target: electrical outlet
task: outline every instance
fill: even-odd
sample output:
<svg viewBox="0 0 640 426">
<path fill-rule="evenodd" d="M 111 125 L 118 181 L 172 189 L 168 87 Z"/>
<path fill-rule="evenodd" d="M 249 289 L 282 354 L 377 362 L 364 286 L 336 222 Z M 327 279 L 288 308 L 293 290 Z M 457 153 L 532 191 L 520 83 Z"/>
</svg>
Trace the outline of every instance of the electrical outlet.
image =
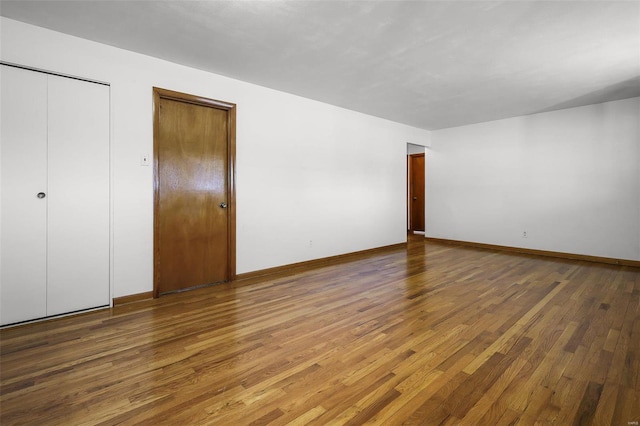
<svg viewBox="0 0 640 426">
<path fill-rule="evenodd" d="M 523 231 L 522 237 L 525 238 L 527 238 L 528 237 L 527 232 L 528 231 Z"/>
</svg>

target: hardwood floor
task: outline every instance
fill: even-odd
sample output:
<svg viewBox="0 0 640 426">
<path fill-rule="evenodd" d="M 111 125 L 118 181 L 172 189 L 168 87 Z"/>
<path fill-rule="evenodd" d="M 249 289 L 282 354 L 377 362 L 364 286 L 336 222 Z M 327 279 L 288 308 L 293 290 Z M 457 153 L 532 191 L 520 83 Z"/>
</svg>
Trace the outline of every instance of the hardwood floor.
<svg viewBox="0 0 640 426">
<path fill-rule="evenodd" d="M 172 424 L 179 425 L 202 424 L 240 425 L 249 424 L 445 424 L 492 425 L 525 424 L 628 425 L 640 422 L 640 269 L 506 253 L 424 242 L 423 237 L 411 238 L 408 246 L 307 271 L 265 277 L 191 291 L 92 313 L 1 330 L 1 424 L 16 424 Z"/>
</svg>

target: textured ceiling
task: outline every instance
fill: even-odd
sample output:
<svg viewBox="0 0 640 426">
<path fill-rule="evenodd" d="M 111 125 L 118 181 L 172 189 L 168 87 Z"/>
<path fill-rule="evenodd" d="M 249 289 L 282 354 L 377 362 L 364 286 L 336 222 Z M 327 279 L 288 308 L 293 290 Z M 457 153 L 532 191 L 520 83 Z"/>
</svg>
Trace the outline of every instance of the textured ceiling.
<svg viewBox="0 0 640 426">
<path fill-rule="evenodd" d="M 640 1 L 234 1 L 48 1 L 1 1 L 2 16 L 160 58 L 422 128 L 437 129 L 619 99 L 640 96 Z"/>
</svg>

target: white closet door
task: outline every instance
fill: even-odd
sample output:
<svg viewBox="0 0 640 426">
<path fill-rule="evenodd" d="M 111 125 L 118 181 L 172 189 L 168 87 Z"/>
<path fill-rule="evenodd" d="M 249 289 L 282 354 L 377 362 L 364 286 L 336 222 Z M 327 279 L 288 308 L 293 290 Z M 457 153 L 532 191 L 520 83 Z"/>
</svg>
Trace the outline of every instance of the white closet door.
<svg viewBox="0 0 640 426">
<path fill-rule="evenodd" d="M 80 310 L 109 304 L 109 116 L 109 87 L 61 77 L 49 76 L 48 109 L 49 154 L 48 173 L 48 256 L 47 315 L 53 315 Z"/>
<path fill-rule="evenodd" d="M 46 221 L 48 197 L 47 176 L 47 75 L 2 65 L 0 69 L 1 86 L 0 91 L 0 283 L 0 324 L 8 324 L 46 316 Z M 45 198 L 36 197 L 39 192 L 46 194 Z"/>
</svg>

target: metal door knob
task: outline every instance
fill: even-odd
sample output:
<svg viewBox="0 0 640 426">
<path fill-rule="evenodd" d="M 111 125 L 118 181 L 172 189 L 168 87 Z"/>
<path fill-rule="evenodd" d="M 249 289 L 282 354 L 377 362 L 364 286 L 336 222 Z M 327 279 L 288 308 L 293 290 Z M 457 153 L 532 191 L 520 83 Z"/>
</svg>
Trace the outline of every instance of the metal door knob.
<svg viewBox="0 0 640 426">
<path fill-rule="evenodd" d="M 45 198 L 46 196 L 47 195 L 43 192 L 39 192 L 37 195 L 38 198 L 41 199 Z"/>
<path fill-rule="evenodd" d="M 219 207 L 223 208 L 227 208 L 227 204 L 225 202 L 221 202 L 219 205 Z"/>
</svg>

